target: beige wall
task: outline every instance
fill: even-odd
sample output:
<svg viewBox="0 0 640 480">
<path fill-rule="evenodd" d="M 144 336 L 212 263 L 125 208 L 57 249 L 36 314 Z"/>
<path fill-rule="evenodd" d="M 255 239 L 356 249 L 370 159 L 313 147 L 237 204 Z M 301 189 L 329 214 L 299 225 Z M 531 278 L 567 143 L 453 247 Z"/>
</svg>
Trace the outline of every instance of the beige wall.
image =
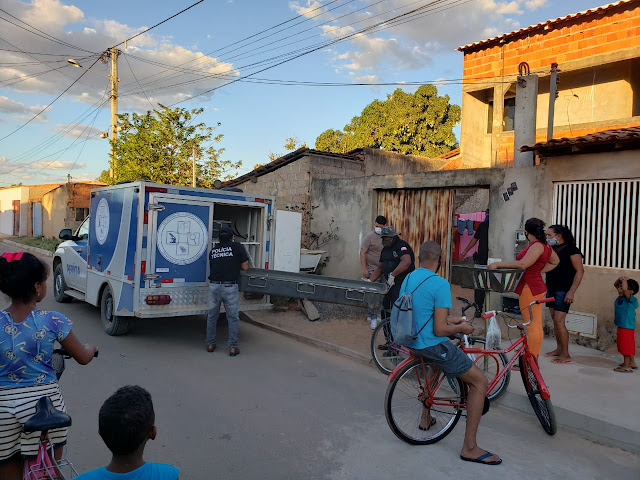
<svg viewBox="0 0 640 480">
<path fill-rule="evenodd" d="M 44 237 L 58 237 L 60 230 L 67 228 L 66 225 L 68 210 L 68 196 L 66 183 L 65 184 L 43 195 L 42 202 L 42 232 Z"/>
<path fill-rule="evenodd" d="M 29 218 L 28 215 L 29 187 L 20 186 L 18 187 L 0 189 L 0 233 L 7 235 L 13 235 L 13 223 L 14 219 L 13 206 L 13 200 L 20 200 L 20 228 L 19 235 L 23 236 L 27 235 Z"/>
</svg>

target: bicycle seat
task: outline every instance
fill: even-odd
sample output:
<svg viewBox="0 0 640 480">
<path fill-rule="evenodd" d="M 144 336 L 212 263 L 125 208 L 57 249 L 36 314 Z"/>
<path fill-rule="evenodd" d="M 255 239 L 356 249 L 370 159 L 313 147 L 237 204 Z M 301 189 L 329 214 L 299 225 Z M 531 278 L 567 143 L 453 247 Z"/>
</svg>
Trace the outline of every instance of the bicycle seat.
<svg viewBox="0 0 640 480">
<path fill-rule="evenodd" d="M 26 421 L 23 427 L 23 433 L 42 432 L 59 428 L 67 427 L 71 425 L 72 421 L 70 416 L 56 409 L 49 396 L 43 396 L 37 401 L 35 414 Z"/>
</svg>

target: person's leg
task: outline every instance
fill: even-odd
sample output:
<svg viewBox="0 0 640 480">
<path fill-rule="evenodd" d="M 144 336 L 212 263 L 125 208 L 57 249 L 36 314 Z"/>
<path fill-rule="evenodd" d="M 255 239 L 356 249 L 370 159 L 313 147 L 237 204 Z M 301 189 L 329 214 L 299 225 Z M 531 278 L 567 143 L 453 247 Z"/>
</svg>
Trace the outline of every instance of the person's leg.
<svg viewBox="0 0 640 480">
<path fill-rule="evenodd" d="M 237 283 L 232 285 L 222 285 L 223 289 L 222 299 L 223 299 L 228 324 L 229 334 L 228 345 L 230 349 L 238 347 L 239 325 L 239 292 Z"/>
<path fill-rule="evenodd" d="M 474 290 L 474 302 L 476 303 L 477 307 L 476 314 L 478 313 L 482 314 L 484 306 L 485 294 L 484 290 Z M 475 315 L 477 319 L 481 315 Z"/>
<path fill-rule="evenodd" d="M 553 318 L 554 324 L 554 330 L 558 347 L 558 353 L 555 359 L 552 360 L 553 363 L 571 363 L 572 361 L 568 350 L 569 334 L 565 324 L 566 317 L 568 312 L 556 310 Z"/>
<path fill-rule="evenodd" d="M 466 427 L 464 440 L 460 456 L 470 459 L 476 459 L 484 455 L 488 452 L 477 445 L 477 432 L 481 417 L 487 392 L 488 380 L 479 368 L 475 364 L 466 372 L 458 377 L 468 385 L 467 410 Z M 485 463 L 496 461 L 500 461 L 500 459 L 496 454 L 481 460 Z"/>
<path fill-rule="evenodd" d="M 545 357 L 554 357 L 558 356 L 561 350 L 560 342 L 558 339 L 557 331 L 555 327 L 555 312 L 556 312 L 554 308 L 549 308 L 549 310 L 551 317 L 554 322 L 554 336 L 555 334 L 557 344 L 555 349 L 551 351 L 544 354 Z"/>
<path fill-rule="evenodd" d="M 537 359 L 540 354 L 543 336 L 542 321 L 542 305 L 534 305 L 532 308 L 533 319 L 532 317 L 531 322 L 527 327 L 528 343 L 530 350 Z M 519 297 L 519 306 L 525 324 L 530 320 L 528 306 L 532 301 L 544 298 L 546 292 L 539 295 L 534 296 L 531 291 L 528 285 L 526 285 Z"/>
<path fill-rule="evenodd" d="M 223 285 L 211 283 L 209 285 L 210 292 L 209 297 L 209 310 L 207 320 L 207 325 L 206 342 L 207 346 L 215 346 L 216 344 L 217 323 L 219 315 L 221 299 L 220 288 Z"/>
<path fill-rule="evenodd" d="M 5 480 L 22 480 L 23 476 L 23 461 L 22 456 L 18 455 L 13 458 L 5 463 L 0 464 L 0 479 Z"/>
</svg>

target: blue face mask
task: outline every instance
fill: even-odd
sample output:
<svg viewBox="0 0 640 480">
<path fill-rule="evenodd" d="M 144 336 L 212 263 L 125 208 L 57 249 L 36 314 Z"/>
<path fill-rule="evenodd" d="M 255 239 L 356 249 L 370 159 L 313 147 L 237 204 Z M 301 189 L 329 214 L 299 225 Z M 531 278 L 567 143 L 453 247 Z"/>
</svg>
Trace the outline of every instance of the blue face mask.
<svg viewBox="0 0 640 480">
<path fill-rule="evenodd" d="M 548 238 L 547 241 L 548 245 L 553 246 L 558 244 L 558 239 L 555 237 L 550 237 L 552 238 Z"/>
</svg>

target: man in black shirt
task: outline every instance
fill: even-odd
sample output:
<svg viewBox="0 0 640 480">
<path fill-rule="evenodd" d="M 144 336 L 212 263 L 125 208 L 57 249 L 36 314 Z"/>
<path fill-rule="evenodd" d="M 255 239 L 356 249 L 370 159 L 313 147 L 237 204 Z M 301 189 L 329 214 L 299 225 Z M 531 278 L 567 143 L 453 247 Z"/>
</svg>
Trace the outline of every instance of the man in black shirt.
<svg viewBox="0 0 640 480">
<path fill-rule="evenodd" d="M 488 262 L 488 244 L 489 222 L 489 211 L 487 208 L 486 212 L 486 216 L 483 222 L 481 222 L 476 231 L 473 238 L 460 256 L 460 259 L 464 259 L 469 251 L 478 243 L 478 251 L 473 256 L 474 264 L 481 265 L 486 265 Z M 475 315 L 476 319 L 480 317 L 483 309 L 485 294 L 484 290 L 474 290 L 474 300 L 477 305 Z"/>
<path fill-rule="evenodd" d="M 213 352 L 216 347 L 216 332 L 221 302 L 224 304 L 229 330 L 229 336 L 228 343 L 230 356 L 237 356 L 240 352 L 238 345 L 239 317 L 239 298 L 238 281 L 240 270 L 247 270 L 249 257 L 243 245 L 234 241 L 232 229 L 224 225 L 219 231 L 219 243 L 215 244 L 210 254 L 210 301 L 207 322 L 207 336 L 206 340 L 208 352 Z"/>
<path fill-rule="evenodd" d="M 414 252 L 407 242 L 399 238 L 399 235 L 392 226 L 386 226 L 382 228 L 380 236 L 382 240 L 383 247 L 377 268 L 371 276 L 370 281 L 374 282 L 382 275 L 390 288 L 383 301 L 383 309 L 389 310 L 399 296 L 401 285 L 406 275 L 415 270 L 415 261 Z"/>
</svg>

